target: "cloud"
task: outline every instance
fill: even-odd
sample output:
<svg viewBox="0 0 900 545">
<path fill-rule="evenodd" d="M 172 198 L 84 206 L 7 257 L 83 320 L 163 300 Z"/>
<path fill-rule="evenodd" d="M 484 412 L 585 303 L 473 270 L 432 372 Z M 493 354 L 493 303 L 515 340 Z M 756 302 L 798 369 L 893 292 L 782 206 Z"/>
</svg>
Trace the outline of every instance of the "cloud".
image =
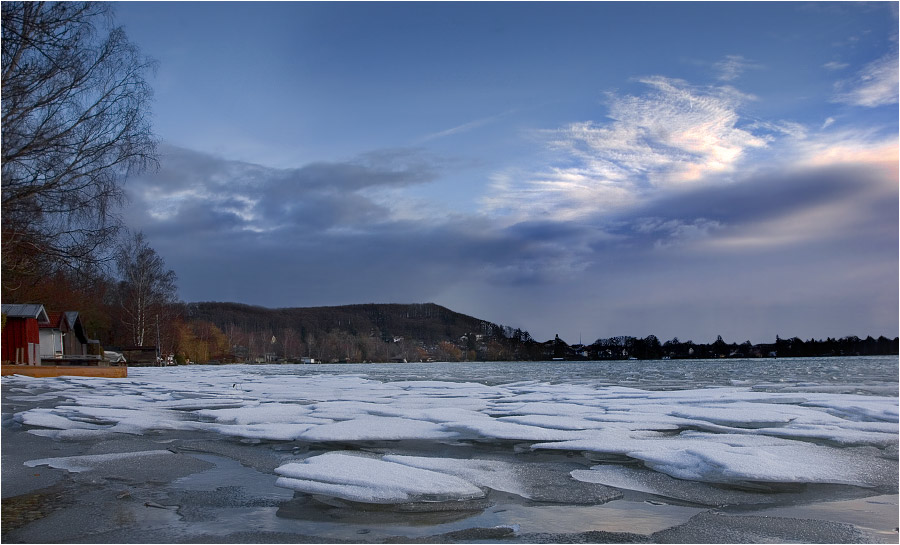
<svg viewBox="0 0 900 545">
<path fill-rule="evenodd" d="M 864 107 L 875 107 L 898 103 L 898 58 L 898 51 L 893 51 L 874 61 L 867 64 L 852 78 L 839 81 L 835 84 L 836 94 L 833 101 Z"/>
<path fill-rule="evenodd" d="M 368 197 L 365 192 L 385 188 L 407 187 L 432 181 L 441 167 L 424 154 L 414 150 L 382 150 L 365 154 L 345 162 L 316 162 L 296 169 L 276 169 L 239 161 L 227 160 L 203 153 L 167 145 L 163 147 L 160 171 L 130 179 L 127 189 L 131 198 L 138 206 L 132 207 L 133 221 L 148 229 L 241 231 L 272 232 L 300 226 L 313 231 L 388 220 L 391 216 L 390 209 Z"/>
<path fill-rule="evenodd" d="M 639 80 L 650 89 L 640 96 L 608 96 L 610 122 L 604 123 L 589 121 L 574 123 L 559 129 L 540 133 L 555 156 L 555 165 L 532 172 L 508 171 L 496 174 L 492 181 L 492 191 L 483 202 L 488 213 L 504 214 L 516 220 L 547 216 L 560 219 L 573 219 L 598 212 L 631 205 L 655 190 L 704 181 L 713 176 L 730 174 L 748 150 L 766 147 L 768 136 L 754 134 L 749 127 L 741 126 L 738 111 L 742 104 L 753 99 L 729 86 L 697 88 L 682 81 L 659 77 L 650 77 Z"/>
<path fill-rule="evenodd" d="M 712 233 L 722 227 L 720 222 L 700 217 L 686 220 L 680 219 L 668 219 L 657 217 L 639 218 L 635 221 L 634 229 L 637 233 L 655 236 L 654 247 L 659 248 L 669 248 L 686 244 L 710 237 Z"/>
<path fill-rule="evenodd" d="M 492 123 L 509 115 L 515 112 L 515 110 L 509 110 L 499 114 L 475 120 L 444 130 L 426 135 L 419 141 L 422 143 L 441 138 L 467 132 Z"/>
<path fill-rule="evenodd" d="M 620 213 L 616 218 L 620 233 L 629 231 L 633 237 L 649 237 L 657 248 L 690 243 L 695 251 L 716 253 L 721 251 L 742 250 L 773 251 L 780 248 L 854 239 L 876 241 L 889 246 L 896 238 L 897 210 L 896 168 L 887 163 L 849 163 L 815 168 L 805 167 L 791 171 L 762 173 L 727 185 L 697 187 L 689 191 L 667 194 L 640 207 Z"/>
<path fill-rule="evenodd" d="M 789 142 L 784 147 L 785 161 L 789 161 L 796 166 L 806 168 L 835 167 L 858 164 L 867 165 L 871 168 L 883 169 L 887 165 L 892 165 L 898 163 L 898 140 L 896 135 L 883 136 L 875 129 L 851 129 L 818 133 L 814 138 Z"/>
<path fill-rule="evenodd" d="M 837 61 L 830 61 L 822 66 L 828 70 L 835 71 L 842 70 L 850 66 L 846 63 Z"/>
<path fill-rule="evenodd" d="M 896 320 L 883 310 L 896 294 L 897 254 L 897 138 L 878 127 L 833 129 L 833 120 L 818 129 L 788 120 L 743 119 L 740 112 L 753 98 L 727 86 L 697 87 L 682 81 L 656 77 L 641 80 L 649 91 L 635 96 L 608 95 L 609 114 L 606 120 L 584 121 L 537 134 L 546 147 L 532 165 L 498 171 L 491 180 L 491 193 L 484 199 L 484 211 L 512 231 L 525 226 L 561 224 L 568 234 L 547 247 L 567 246 L 567 251 L 547 252 L 553 259 L 543 263 L 516 252 L 519 261 L 508 272 L 530 271 L 534 293 L 546 293 L 548 285 L 571 306 L 544 319 L 559 331 L 565 327 L 584 328 L 568 315 L 595 316 L 597 326 L 628 334 L 693 335 L 674 324 L 686 322 L 702 329 L 766 339 L 787 331 L 839 335 L 848 335 L 845 316 L 853 315 L 854 328 L 878 330 Z M 516 313 L 543 315 L 550 300 L 536 295 L 516 304 Z M 562 264 L 559 271 L 549 268 L 552 261 Z M 476 309 L 485 302 L 469 301 Z M 566 281 L 549 284 L 548 278 Z"/>
<path fill-rule="evenodd" d="M 736 341 L 772 342 L 776 335 L 810 337 L 880 334 L 895 335 L 897 324 L 898 227 L 898 165 L 882 156 L 880 160 L 796 165 L 792 169 L 783 164 L 720 184 L 699 184 L 675 191 L 661 191 L 626 207 L 569 221 L 535 220 L 510 226 L 503 231 L 540 244 L 516 248 L 495 263 L 496 282 L 487 290 L 468 274 L 444 287 L 453 299 L 475 316 L 499 308 L 524 321 L 520 325 L 542 340 L 557 334 L 572 340 L 582 331 L 590 339 L 622 334 L 712 341 L 717 333 Z M 566 249 L 547 253 L 545 264 L 522 250 L 540 251 L 543 245 Z M 549 268 L 556 259 L 566 263 L 565 276 Z M 501 281 L 504 273 L 522 282 L 512 285 Z M 876 143 L 870 143 L 870 157 L 875 157 Z"/>
<path fill-rule="evenodd" d="M 727 55 L 724 59 L 714 64 L 713 67 L 718 73 L 717 79 L 721 81 L 732 81 L 738 78 L 747 68 L 759 68 L 759 65 L 746 59 L 742 56 L 738 55 Z"/>
<path fill-rule="evenodd" d="M 160 170 L 130 179 L 126 188 L 132 202 L 126 211 L 131 227 L 144 231 L 155 248 L 179 274 L 182 296 L 188 300 L 228 300 L 273 306 L 338 304 L 365 301 L 429 301 L 447 286 L 471 278 L 487 284 L 530 285 L 553 282 L 583 268 L 582 251 L 574 251 L 585 237 L 584 227 L 552 223 L 524 223 L 501 228 L 489 218 L 470 214 L 439 214 L 411 218 L 402 207 L 398 213 L 382 193 L 433 181 L 442 169 L 442 162 L 414 150 L 388 150 L 363 155 L 342 163 L 315 163 L 295 169 L 274 169 L 164 145 Z"/>
<path fill-rule="evenodd" d="M 494 172 L 481 210 L 448 210 L 426 190 L 440 182 L 451 163 L 416 149 L 379 150 L 342 161 L 316 162 L 292 169 L 275 169 L 164 145 L 160 171 L 130 180 L 126 187 L 133 202 L 127 213 L 131 226 L 142 230 L 178 275 L 185 300 L 230 300 L 273 307 L 382 302 L 437 302 L 467 313 L 530 330 L 539 338 L 591 326 L 600 333 L 691 337 L 700 329 L 770 341 L 775 334 L 824 335 L 867 334 L 896 319 L 883 311 L 897 299 L 897 137 L 878 128 L 854 129 L 844 116 L 840 126 L 811 127 L 787 120 L 745 119 L 741 111 L 755 98 L 728 86 L 696 86 L 680 80 L 651 76 L 640 80 L 645 92 L 634 95 L 606 94 L 608 116 L 533 133 L 544 148 L 527 163 Z M 861 331 L 848 331 L 845 316 L 851 316 Z"/>
</svg>

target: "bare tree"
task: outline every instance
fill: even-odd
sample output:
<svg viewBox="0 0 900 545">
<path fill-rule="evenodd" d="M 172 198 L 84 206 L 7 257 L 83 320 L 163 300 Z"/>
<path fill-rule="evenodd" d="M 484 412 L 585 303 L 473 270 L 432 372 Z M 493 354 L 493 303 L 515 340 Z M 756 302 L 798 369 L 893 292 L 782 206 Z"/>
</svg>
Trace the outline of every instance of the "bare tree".
<svg viewBox="0 0 900 545">
<path fill-rule="evenodd" d="M 112 28 L 109 4 L 65 2 L 2 2 L 2 258 L 5 289 L 13 289 L 10 281 L 35 272 L 40 267 L 63 265 L 73 267 L 102 261 L 121 224 L 115 209 L 123 200 L 122 182 L 130 174 L 156 164 L 156 144 L 152 136 L 148 114 L 152 91 L 144 77 L 153 69 L 153 63 L 140 55 L 121 28 Z"/>
<path fill-rule="evenodd" d="M 164 261 L 146 241 L 143 233 L 137 232 L 129 236 L 120 244 L 116 253 L 116 265 L 121 279 L 118 286 L 117 297 L 121 314 L 121 321 L 128 329 L 131 341 L 136 345 L 140 346 L 151 339 L 154 344 L 157 340 L 155 332 L 168 319 L 176 300 L 176 274 L 171 270 L 166 270 Z"/>
</svg>

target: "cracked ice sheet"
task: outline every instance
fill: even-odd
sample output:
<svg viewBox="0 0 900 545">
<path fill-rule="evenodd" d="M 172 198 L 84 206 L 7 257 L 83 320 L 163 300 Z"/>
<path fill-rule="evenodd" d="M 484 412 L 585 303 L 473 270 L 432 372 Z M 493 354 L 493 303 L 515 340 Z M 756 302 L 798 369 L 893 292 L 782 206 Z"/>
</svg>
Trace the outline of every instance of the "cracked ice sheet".
<svg viewBox="0 0 900 545">
<path fill-rule="evenodd" d="M 194 429 L 214 432 L 220 435 L 250 439 L 276 441 L 290 441 L 298 439 L 313 426 L 309 424 L 277 423 L 269 424 L 264 423 L 256 424 L 246 424 L 238 425 L 197 422 L 190 425 Z"/>
<path fill-rule="evenodd" d="M 547 449 L 580 450 L 624 455 L 641 461 L 649 468 L 679 479 L 713 483 L 766 482 L 775 483 L 829 483 L 871 487 L 895 481 L 897 477 L 897 461 L 884 459 L 865 449 L 842 449 L 771 437 L 734 434 L 714 434 L 699 432 L 684 432 L 675 438 L 653 438 L 617 437 L 609 432 L 601 439 L 534 444 L 533 449 Z"/>
<path fill-rule="evenodd" d="M 327 423 L 331 421 L 310 416 L 311 411 L 308 406 L 283 403 L 251 403 L 235 408 L 211 409 L 198 410 L 197 414 L 200 418 L 213 420 L 218 423 L 225 424 L 247 425 L 252 424 L 305 423 L 313 424 L 318 423 Z"/>
<path fill-rule="evenodd" d="M 342 441 L 414 440 L 443 439 L 455 437 L 456 433 L 446 430 L 443 425 L 419 420 L 413 420 L 404 418 L 369 416 L 361 416 L 356 418 L 330 424 L 326 424 L 312 427 L 298 436 L 299 440 L 335 442 Z"/>
<path fill-rule="evenodd" d="M 793 411 L 781 406 L 768 406 L 757 403 L 734 402 L 736 403 L 720 403 L 683 407 L 668 411 L 669 415 L 689 420 L 700 420 L 729 427 L 752 428 L 774 427 L 788 424 L 806 412 L 802 409 Z"/>
<path fill-rule="evenodd" d="M 844 395 L 810 394 L 806 405 L 814 407 L 822 407 L 830 414 L 852 420 L 872 420 L 896 423 L 900 417 L 900 409 L 896 401 L 892 404 L 885 404 L 882 397 L 842 394 Z"/>
<path fill-rule="evenodd" d="M 170 456 L 174 454 L 167 450 L 155 450 L 151 451 L 144 451 L 95 455 L 88 455 L 39 459 L 27 461 L 23 464 L 29 467 L 34 467 L 45 465 L 56 469 L 60 469 L 75 473 L 88 471 L 103 463 L 120 461 L 126 459 L 141 457 L 158 456 Z"/>
<path fill-rule="evenodd" d="M 383 460 L 455 476 L 482 487 L 513 494 L 536 501 L 584 505 L 601 504 L 621 497 L 621 493 L 606 486 L 599 486 L 572 479 L 567 464 L 551 463 L 516 462 L 488 459 L 470 459 L 392 455 L 384 455 Z"/>
<path fill-rule="evenodd" d="M 178 429 L 201 429 L 227 436 L 272 440 L 397 440 L 404 438 L 441 441 L 449 434 L 486 443 L 498 440 L 541 442 L 533 448 L 575 450 L 631 456 L 670 474 L 715 481 L 788 479 L 824 482 L 822 475 L 800 470 L 792 476 L 771 467 L 792 467 L 793 459 L 814 455 L 812 463 L 835 469 L 831 482 L 874 483 L 879 472 L 896 472 L 897 397 L 818 393 L 761 392 L 744 386 L 649 392 L 627 387 L 525 382 L 494 386 L 436 381 L 381 382 L 356 375 L 330 375 L 250 374 L 239 367 L 136 370 L 130 379 L 58 379 L 35 381 L 20 377 L 3 377 L 18 393 L 32 391 L 46 403 L 50 394 L 60 398 L 58 407 L 30 409 L 14 416 L 34 433 L 69 440 L 87 439 L 110 433 L 140 433 Z M 862 450 L 835 448 L 834 444 L 883 448 L 867 457 Z M 874 473 L 860 475 L 865 460 L 873 461 Z M 659 434 L 652 430 L 682 433 Z"/>
<path fill-rule="evenodd" d="M 779 497 L 764 493 L 757 493 L 739 490 L 726 490 L 704 483 L 676 479 L 665 474 L 646 469 L 641 469 L 609 464 L 593 466 L 590 470 L 573 470 L 570 475 L 576 480 L 653 494 L 706 505 L 749 504 L 772 503 L 779 501 Z"/>
<path fill-rule="evenodd" d="M 91 430 L 103 430 L 111 432 L 141 435 L 149 430 L 161 430 L 192 429 L 189 423 L 183 422 L 181 415 L 171 413 L 165 410 L 112 408 L 92 406 L 64 405 L 51 409 L 37 409 L 15 414 L 14 419 L 27 425 L 64 430 L 80 429 Z"/>
<path fill-rule="evenodd" d="M 807 440 L 811 439 L 851 446 L 861 446 L 870 445 L 881 448 L 886 448 L 897 444 L 898 440 L 896 432 L 890 430 L 880 431 L 868 431 L 863 429 L 847 428 L 836 426 L 812 426 L 796 425 L 789 428 L 762 428 L 754 431 L 758 434 L 791 439 Z"/>
<path fill-rule="evenodd" d="M 440 458 L 395 455 L 384 455 L 383 460 L 421 469 L 429 470 L 456 476 L 478 485 L 528 498 L 530 497 L 526 489 L 521 483 L 516 469 L 519 464 L 501 461 Z"/>
<path fill-rule="evenodd" d="M 362 503 L 389 504 L 422 501 L 452 501 L 476 499 L 484 497 L 484 492 L 472 483 L 454 476 L 373 458 L 341 452 L 333 452 L 309 458 L 300 463 L 289 463 L 276 468 L 275 472 L 280 475 L 276 482 L 276 486 L 311 494 L 320 494 Z"/>
</svg>

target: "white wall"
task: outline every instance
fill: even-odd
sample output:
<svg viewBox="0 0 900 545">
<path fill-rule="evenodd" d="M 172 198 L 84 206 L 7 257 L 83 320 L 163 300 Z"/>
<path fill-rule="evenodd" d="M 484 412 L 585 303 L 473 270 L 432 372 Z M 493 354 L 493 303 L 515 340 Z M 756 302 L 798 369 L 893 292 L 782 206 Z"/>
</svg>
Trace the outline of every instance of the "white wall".
<svg viewBox="0 0 900 545">
<path fill-rule="evenodd" d="M 40 329 L 40 356 L 43 358 L 48 358 L 55 357 L 57 354 L 62 355 L 63 351 L 62 342 L 62 334 L 59 330 L 51 329 Z"/>
</svg>

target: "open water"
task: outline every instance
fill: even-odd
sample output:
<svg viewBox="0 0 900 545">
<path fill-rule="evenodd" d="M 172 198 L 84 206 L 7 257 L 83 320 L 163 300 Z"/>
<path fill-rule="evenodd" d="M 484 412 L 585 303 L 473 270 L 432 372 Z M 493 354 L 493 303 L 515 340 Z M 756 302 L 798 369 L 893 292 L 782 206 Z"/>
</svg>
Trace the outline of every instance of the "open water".
<svg viewBox="0 0 900 545">
<path fill-rule="evenodd" d="M 898 358 L 894 356 L 868 357 L 778 358 L 765 359 L 657 360 L 518 362 L 453 362 L 393 364 L 281 365 L 247 367 L 248 372 L 263 374 L 358 374 L 377 380 L 387 381 L 410 380 L 434 380 L 454 382 L 476 382 L 489 385 L 505 384 L 525 379 L 556 384 L 576 384 L 596 387 L 609 386 L 623 386 L 652 390 L 694 389 L 715 386 L 752 386 L 756 389 L 832 392 L 898 396 Z"/>
<path fill-rule="evenodd" d="M 3 377 L 2 457 L 5 542 L 573 542 L 897 542 L 898 360 L 895 356 L 797 359 L 386 364 L 374 365 L 243 365 L 129 369 L 128 379 Z"/>
</svg>

